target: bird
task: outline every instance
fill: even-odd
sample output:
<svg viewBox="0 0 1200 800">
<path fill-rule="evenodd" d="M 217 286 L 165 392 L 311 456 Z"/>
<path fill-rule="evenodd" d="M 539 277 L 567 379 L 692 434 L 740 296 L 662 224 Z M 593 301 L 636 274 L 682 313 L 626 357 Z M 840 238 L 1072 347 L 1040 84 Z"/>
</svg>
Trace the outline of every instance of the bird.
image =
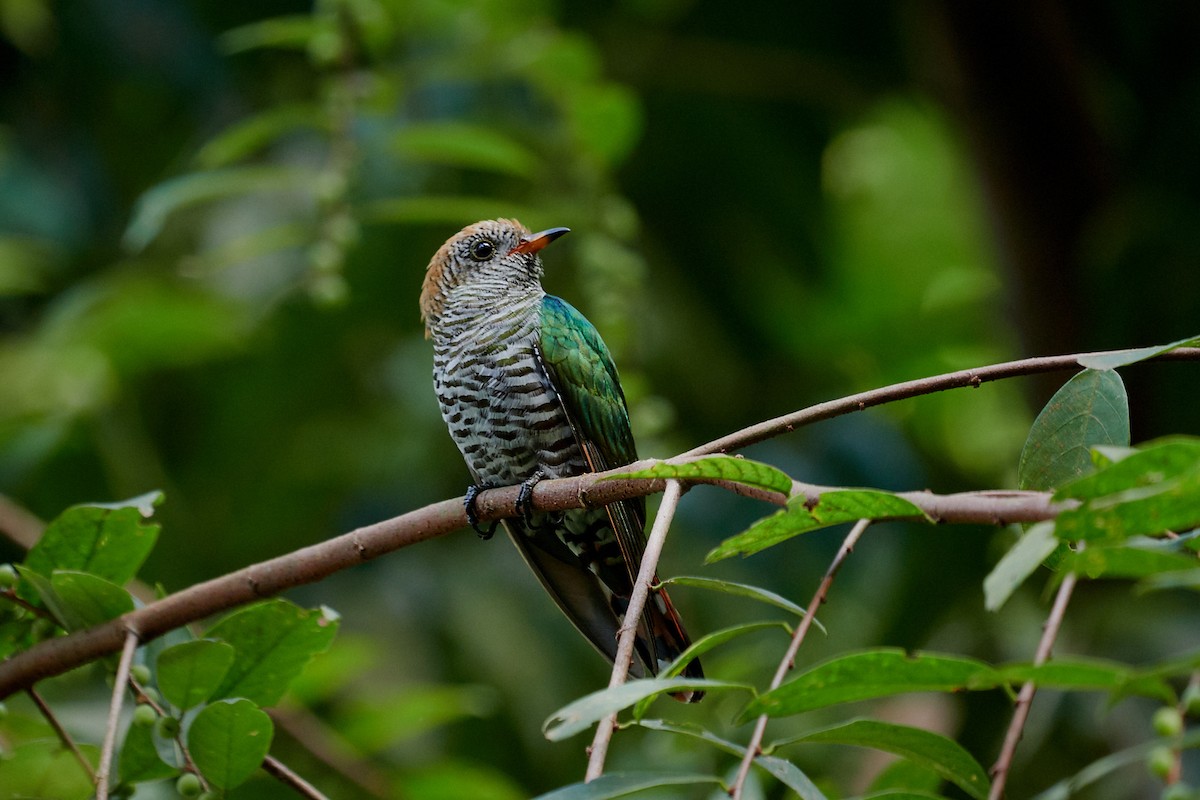
<svg viewBox="0 0 1200 800">
<path fill-rule="evenodd" d="M 624 466 L 638 460 L 627 407 L 614 361 L 596 328 L 568 302 L 543 291 L 541 250 L 570 230 L 562 227 L 532 233 L 517 220 L 497 219 L 472 223 L 447 240 L 428 263 L 420 298 L 420 313 L 434 350 L 433 383 L 443 419 L 473 478 L 465 499 L 468 520 L 483 539 L 495 529 L 479 527 L 474 506 L 477 493 L 488 488 L 521 484 L 516 517 L 501 520 L 511 540 L 554 601 L 583 636 L 611 662 L 615 660 L 619 633 L 645 546 L 646 498 L 622 500 L 604 506 L 555 513 L 534 511 L 529 506 L 533 486 L 541 479 L 570 477 Z M 689 637 L 666 591 L 659 587 L 650 594 L 638 626 L 631 675 L 657 675 L 691 645 Z M 681 673 L 687 679 L 704 678 L 699 659 L 692 659 Z M 675 698 L 695 703 L 702 691 L 680 691 Z"/>
</svg>

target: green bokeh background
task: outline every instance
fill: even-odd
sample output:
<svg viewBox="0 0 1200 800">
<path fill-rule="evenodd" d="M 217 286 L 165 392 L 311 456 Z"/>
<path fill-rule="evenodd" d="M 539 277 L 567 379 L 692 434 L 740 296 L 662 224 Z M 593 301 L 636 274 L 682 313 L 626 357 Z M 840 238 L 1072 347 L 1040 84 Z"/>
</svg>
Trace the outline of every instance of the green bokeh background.
<svg viewBox="0 0 1200 800">
<path fill-rule="evenodd" d="M 172 590 L 461 492 L 469 478 L 438 417 L 416 301 L 429 255 L 460 226 L 486 216 L 517 216 L 533 228 L 567 224 L 575 231 L 545 252 L 547 289 L 583 309 L 606 337 L 623 375 L 642 456 L 667 456 L 776 414 L 890 382 L 1030 355 L 1163 343 L 1196 334 L 1200 278 L 1200 11 L 1194 3 L 807 2 L 334 0 L 203 3 L 180 0 L 0 0 L 0 493 L 46 518 L 80 500 L 112 500 L 163 488 L 163 537 L 142 576 Z M 289 595 L 342 613 L 342 637 L 297 692 L 396 797 L 524 797 L 580 778 L 584 740 L 549 745 L 539 731 L 547 714 L 605 682 L 608 669 L 558 614 L 507 543 L 464 532 L 384 558 Z M 805 644 L 803 664 L 862 645 L 902 645 L 1011 661 L 1030 658 L 1046 608 L 1038 580 L 997 615 L 983 612 L 980 582 L 1012 534 L 983 529 L 882 527 L 870 534 L 840 578 L 824 617 L 831 634 Z M 1027 427 L 1062 375 L 933 396 L 813 426 L 748 452 L 810 482 L 943 491 L 1011 486 Z M 748 560 L 703 568 L 703 554 L 767 509 L 704 487 L 685 497 L 662 570 L 750 581 L 805 603 L 840 540 L 837 531 L 812 535 Z M 1040 694 L 1009 793 L 1025 797 L 1105 753 L 1148 737 L 1149 705 Z M 1125 586 L 1084 586 L 1073 606 L 1059 651 L 1143 662 L 1198 645 L 1195 603 L 1179 595 L 1132 597 Z M 1129 369 L 1134 441 L 1198 429 L 1196 368 L 1178 363 Z M 1002 696 L 894 703 L 882 712 L 956 735 L 986 765 L 995 755 L 1009 711 Z M 723 771 L 727 762 L 664 735 L 619 734 L 612 765 Z M 782 651 L 782 638 L 759 637 L 709 658 L 710 674 L 765 683 Z M 742 601 L 681 588 L 673 594 L 694 632 L 771 615 Z M 877 769 L 858 752 L 815 749 L 790 755 L 848 793 Z M 281 736 L 279 754 L 338 798 L 361 794 Z M 738 702 L 716 698 L 699 709 L 664 709 L 745 740 L 729 723 Z M 73 725 L 94 732 L 103 716 L 76 681 L 59 690 Z M 1154 786 L 1136 769 L 1096 790 L 1094 797 L 1128 797 Z M 288 796 L 264 780 L 244 796 Z M 0 562 L 20 556 L 0 543 Z"/>
</svg>

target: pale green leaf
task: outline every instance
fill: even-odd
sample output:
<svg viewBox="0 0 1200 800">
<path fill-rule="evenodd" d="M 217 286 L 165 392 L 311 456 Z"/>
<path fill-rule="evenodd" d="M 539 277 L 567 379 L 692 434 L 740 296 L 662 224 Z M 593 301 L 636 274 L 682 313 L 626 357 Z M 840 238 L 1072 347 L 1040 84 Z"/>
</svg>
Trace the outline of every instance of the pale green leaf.
<svg viewBox="0 0 1200 800">
<path fill-rule="evenodd" d="M 1053 553 L 1060 543 L 1055 535 L 1053 522 L 1045 521 L 1031 526 L 1021 537 L 1013 547 L 1008 550 L 984 580 L 985 606 L 989 611 L 997 611 L 1020 585 Z"/>
<path fill-rule="evenodd" d="M 668 679 L 640 679 L 597 691 L 573 702 L 555 712 L 543 724 L 543 733 L 550 741 L 561 741 L 586 729 L 596 722 L 616 712 L 634 705 L 645 698 L 664 693 L 672 693 L 699 689 L 707 691 L 732 689 L 753 692 L 750 685 L 713 680 L 672 678 Z"/>
<path fill-rule="evenodd" d="M 157 685 L 165 699 L 179 709 L 187 710 L 211 697 L 226 675 L 235 658 L 235 649 L 228 643 L 206 639 L 199 639 L 170 646 L 159 653 L 157 660 Z"/>
<path fill-rule="evenodd" d="M 786 496 L 790 494 L 793 482 L 790 477 L 773 466 L 747 459 L 723 455 L 715 455 L 681 463 L 659 462 L 646 469 L 610 476 L 606 480 L 615 480 L 624 478 L 677 479 L 695 482 L 729 481 L 777 492 Z"/>
<path fill-rule="evenodd" d="M 187 731 L 188 750 L 200 771 L 209 782 L 221 789 L 233 788 L 245 782 L 259 767 L 269 751 L 273 735 L 273 724 L 269 716 L 248 699 L 219 701 L 204 707 L 194 719 Z"/>
<path fill-rule="evenodd" d="M 1200 337 L 1187 338 L 1166 345 L 1129 349 L 1103 354 L 1082 357 L 1077 360 L 1080 365 L 1090 369 L 1099 370 L 1112 370 L 1150 358 L 1181 347 L 1193 347 L 1200 346 Z"/>
</svg>

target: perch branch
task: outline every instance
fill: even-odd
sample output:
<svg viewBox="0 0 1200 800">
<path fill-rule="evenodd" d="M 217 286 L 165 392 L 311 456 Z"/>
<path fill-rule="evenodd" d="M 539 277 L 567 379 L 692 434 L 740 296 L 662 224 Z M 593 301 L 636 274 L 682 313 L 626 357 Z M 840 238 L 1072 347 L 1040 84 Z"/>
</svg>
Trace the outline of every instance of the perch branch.
<svg viewBox="0 0 1200 800">
<path fill-rule="evenodd" d="M 621 685 L 626 681 L 633 656 L 637 630 L 655 575 L 662 549 L 682 493 L 682 484 L 676 480 L 669 480 L 644 551 L 639 569 L 624 617 L 624 622 L 620 632 L 617 651 L 610 680 L 609 687 Z M 603 772 L 608 746 L 617 723 L 617 714 L 613 713 L 599 722 L 593 742 L 589 750 L 589 761 L 584 780 L 589 781 L 599 777 Z"/>
<path fill-rule="evenodd" d="M 846 537 L 826 572 L 792 637 L 791 641 L 773 677 L 768 691 L 778 688 L 789 671 L 794 668 L 796 654 L 815 618 L 816 609 L 825 603 L 834 578 L 872 521 L 864 519 L 857 522 Z M 769 717 L 765 714 L 758 717 L 734 782 L 728 791 L 735 800 L 740 800 L 745 782 L 754 759 L 761 753 L 761 747 Z"/>
</svg>

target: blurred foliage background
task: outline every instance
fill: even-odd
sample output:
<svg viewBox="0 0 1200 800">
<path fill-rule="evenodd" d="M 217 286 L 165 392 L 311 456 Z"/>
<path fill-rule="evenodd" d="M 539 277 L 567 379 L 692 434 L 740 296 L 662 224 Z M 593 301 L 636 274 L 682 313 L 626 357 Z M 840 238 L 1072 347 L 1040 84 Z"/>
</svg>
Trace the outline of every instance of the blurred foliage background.
<svg viewBox="0 0 1200 800">
<path fill-rule="evenodd" d="M 181 0 L 0 0 L 0 491 L 45 518 L 73 503 L 165 490 L 164 534 L 143 576 L 171 590 L 461 492 L 469 478 L 438 417 L 415 300 L 432 252 L 465 223 L 498 215 L 575 230 L 546 253 L 548 291 L 569 298 L 599 326 L 620 366 L 643 456 L 666 456 L 774 415 L 889 382 L 1029 355 L 1169 342 L 1195 333 L 1200 282 L 1200 6 L 1186 2 L 895 2 L 718 3 L 713 0 L 340 0 L 204 3 Z M 363 566 L 292 596 L 342 613 L 342 636 L 296 694 L 298 721 L 276 750 L 333 796 L 472 797 L 524 797 L 580 778 L 584 743 L 548 745 L 539 726 L 549 712 L 606 682 L 607 667 L 565 623 L 507 543 L 463 533 Z M 950 650 L 998 660 L 1030 658 L 1046 603 L 1032 588 L 995 616 L 983 612 L 980 582 L 1008 532 L 888 527 L 872 532 L 846 569 L 824 618 L 831 635 L 805 646 L 804 663 L 858 646 L 884 644 Z M 1063 376 L 1049 376 L 921 399 L 820 425 L 757 447 L 750 454 L 813 482 L 946 491 L 1010 486 L 1029 422 Z M 703 487 L 686 497 L 664 570 L 753 582 L 805 603 L 840 538 L 836 532 L 805 537 L 765 558 L 702 568 L 703 553 L 768 510 Z M 1042 692 L 1025 736 L 1011 794 L 1022 797 L 1146 732 L 1149 708 L 1130 701 L 1111 709 Z M 1171 593 L 1139 598 L 1089 585 L 1077 596 L 1059 651 L 1145 660 L 1197 645 L 1195 619 Z M 1135 439 L 1198 429 L 1194 366 L 1146 365 L 1128 371 Z M 894 714 L 958 736 L 986 764 L 997 750 L 1009 706 L 998 694 L 896 707 Z M 619 733 L 611 764 L 725 770 L 717 756 L 660 736 Z M 674 595 L 693 631 L 706 631 L 765 612 L 722 596 L 679 588 Z M 784 642 L 768 638 L 709 658 L 710 674 L 765 682 Z M 870 777 L 858 754 L 818 750 L 795 758 L 853 790 Z M 360 785 L 316 763 L 295 741 L 310 733 L 350 768 Z M 1147 780 L 1135 770 L 1095 796 L 1134 797 Z M 100 707 L 76 700 L 67 721 L 86 730 L 100 724 Z M 729 720 L 720 702 L 675 712 Z M 243 796 L 288 796 L 264 779 Z"/>
</svg>

